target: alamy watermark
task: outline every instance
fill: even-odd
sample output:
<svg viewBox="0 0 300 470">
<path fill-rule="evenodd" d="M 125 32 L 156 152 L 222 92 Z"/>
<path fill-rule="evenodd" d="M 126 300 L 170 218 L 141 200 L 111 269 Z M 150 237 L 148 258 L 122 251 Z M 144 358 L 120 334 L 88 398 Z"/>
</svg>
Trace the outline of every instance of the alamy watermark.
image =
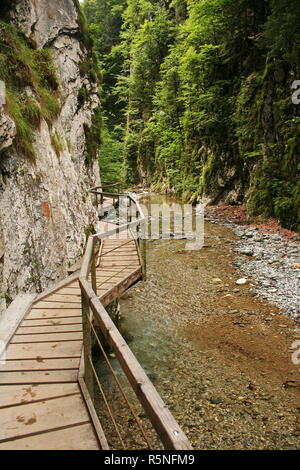
<svg viewBox="0 0 300 470">
<path fill-rule="evenodd" d="M 300 103 L 300 80 L 295 80 L 292 84 L 291 88 L 293 89 L 291 90 L 295 90 L 292 95 L 292 101 L 294 105 L 299 105 Z"/>
<path fill-rule="evenodd" d="M 155 204 L 154 203 L 147 205 L 141 204 L 137 205 L 131 202 L 127 196 L 120 197 L 118 210 L 111 206 L 109 213 L 109 218 L 106 220 L 107 226 L 104 231 L 109 231 L 113 230 L 117 237 L 126 239 L 128 236 L 126 230 L 113 229 L 109 221 L 118 220 L 120 227 L 130 224 L 130 229 L 136 238 L 152 240 L 159 239 L 168 239 L 187 240 L 185 247 L 186 250 L 198 250 L 204 247 L 204 207 L 201 203 L 194 206 L 190 204 L 169 203 Z M 142 212 L 144 217 L 142 223 L 138 223 L 141 217 Z"/>
<path fill-rule="evenodd" d="M 292 345 L 292 349 L 295 349 L 294 353 L 292 355 L 292 360 L 293 364 L 298 365 L 300 364 L 300 340 L 296 340 L 298 341 L 294 341 Z"/>
<path fill-rule="evenodd" d="M 4 342 L 0 340 L 0 368 L 3 365 L 5 365 L 6 359 L 6 347 Z"/>
<path fill-rule="evenodd" d="M 0 81 L 0 105 L 2 106 L 6 104 L 6 88 L 5 81 L 4 83 L 1 79 Z"/>
</svg>

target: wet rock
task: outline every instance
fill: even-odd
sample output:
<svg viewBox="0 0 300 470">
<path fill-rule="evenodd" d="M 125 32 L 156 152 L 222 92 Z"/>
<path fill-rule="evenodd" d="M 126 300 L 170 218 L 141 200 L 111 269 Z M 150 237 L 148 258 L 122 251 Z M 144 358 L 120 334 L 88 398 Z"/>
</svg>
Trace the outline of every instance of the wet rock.
<svg viewBox="0 0 300 470">
<path fill-rule="evenodd" d="M 233 322 L 233 324 L 239 326 L 239 327 L 243 327 L 247 326 L 247 323 L 239 322 Z"/>
<path fill-rule="evenodd" d="M 247 256 L 253 256 L 254 254 L 254 250 L 251 248 L 244 248 L 240 250 L 239 249 L 239 253 Z"/>
<path fill-rule="evenodd" d="M 223 403 L 223 400 L 219 397 L 213 397 L 210 399 L 210 403 L 215 404 L 215 405 Z"/>
</svg>

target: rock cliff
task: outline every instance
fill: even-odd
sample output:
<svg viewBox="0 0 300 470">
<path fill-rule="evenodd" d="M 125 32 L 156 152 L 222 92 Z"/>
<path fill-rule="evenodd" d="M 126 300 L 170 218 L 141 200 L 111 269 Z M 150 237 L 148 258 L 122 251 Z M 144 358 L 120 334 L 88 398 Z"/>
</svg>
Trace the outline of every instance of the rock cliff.
<svg viewBox="0 0 300 470">
<path fill-rule="evenodd" d="M 77 2 L 72 0 L 58 0 L 51 2 L 44 0 L 5 1 L 0 8 L 0 76 L 2 87 L 0 96 L 0 296 L 8 302 L 22 291 L 40 291 L 66 275 L 68 267 L 76 261 L 83 251 L 86 235 L 95 221 L 95 213 L 87 189 L 100 182 L 97 158 L 100 129 L 98 83 L 96 68 L 84 22 Z"/>
</svg>

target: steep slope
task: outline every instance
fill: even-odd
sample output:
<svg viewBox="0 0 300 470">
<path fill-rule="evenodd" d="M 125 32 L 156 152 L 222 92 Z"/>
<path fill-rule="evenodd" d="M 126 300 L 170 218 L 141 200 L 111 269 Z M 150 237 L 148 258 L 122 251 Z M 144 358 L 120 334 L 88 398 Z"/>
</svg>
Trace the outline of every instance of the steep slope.
<svg viewBox="0 0 300 470">
<path fill-rule="evenodd" d="M 0 275 L 2 295 L 8 300 L 22 290 L 41 290 L 66 274 L 68 266 L 74 263 L 81 253 L 85 242 L 85 233 L 91 229 L 95 215 L 88 192 L 89 187 L 99 182 L 99 174 L 97 158 L 100 139 L 100 123 L 97 68 L 91 49 L 91 45 L 77 1 L 69 0 L 58 0 L 54 2 L 27 0 L 15 0 L 11 2 L 2 2 L 0 10 L 0 79 L 2 83 L 2 100 L 0 104 L 0 256 L 2 248 L 4 255 L 0 261 Z M 3 93 L 3 81 L 7 89 Z"/>
</svg>

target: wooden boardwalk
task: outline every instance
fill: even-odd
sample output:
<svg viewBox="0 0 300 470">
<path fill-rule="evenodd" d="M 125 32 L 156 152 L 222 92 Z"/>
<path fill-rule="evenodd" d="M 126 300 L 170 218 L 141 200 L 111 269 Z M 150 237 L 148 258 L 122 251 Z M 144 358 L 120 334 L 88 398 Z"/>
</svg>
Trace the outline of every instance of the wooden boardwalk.
<svg viewBox="0 0 300 470">
<path fill-rule="evenodd" d="M 99 423 L 96 431 L 92 413 L 90 413 L 84 396 L 78 382 L 78 377 L 82 351 L 82 332 L 81 293 L 78 280 L 74 279 L 36 302 L 18 327 L 7 349 L 5 365 L 0 366 L 0 450 L 9 449 L 95 449 L 106 448 L 107 444 Z M 97 267 L 96 274 L 98 296 L 105 307 L 135 282 L 142 277 L 142 270 L 135 239 L 128 233 L 120 239 L 112 236 L 102 241 L 97 257 Z"/>
<path fill-rule="evenodd" d="M 20 303 L 11 311 L 11 320 L 7 319 L 4 328 L 0 323 L 0 340 L 2 333 L 6 346 L 6 360 L 0 363 L 0 450 L 108 450 L 109 446 L 92 402 L 94 378 L 101 390 L 99 379 L 93 365 L 91 331 L 98 338 L 93 325 L 97 325 L 116 356 L 132 388 L 166 449 L 191 449 L 191 445 L 164 403 L 108 314 L 105 307 L 141 278 L 145 277 L 145 247 L 140 236 L 141 226 L 145 219 L 137 202 L 136 212 L 139 216 L 138 220 L 117 227 L 118 225 L 100 222 L 99 233 L 89 237 L 81 269 L 33 300 L 31 296 Z M 119 205 L 116 194 L 109 202 L 96 187 L 95 196 L 101 198 L 102 213 L 106 211 L 107 204 Z M 128 196 L 130 204 L 135 202 L 132 197 Z M 140 423 L 133 412 L 134 417 L 140 428 Z"/>
<path fill-rule="evenodd" d="M 117 238 L 113 236 L 103 240 L 100 248 L 98 265 L 96 273 L 97 283 L 97 294 L 105 307 L 110 303 L 135 282 L 142 278 L 142 265 L 136 243 L 130 233 L 127 232 L 122 234 L 122 238 Z"/>
</svg>

